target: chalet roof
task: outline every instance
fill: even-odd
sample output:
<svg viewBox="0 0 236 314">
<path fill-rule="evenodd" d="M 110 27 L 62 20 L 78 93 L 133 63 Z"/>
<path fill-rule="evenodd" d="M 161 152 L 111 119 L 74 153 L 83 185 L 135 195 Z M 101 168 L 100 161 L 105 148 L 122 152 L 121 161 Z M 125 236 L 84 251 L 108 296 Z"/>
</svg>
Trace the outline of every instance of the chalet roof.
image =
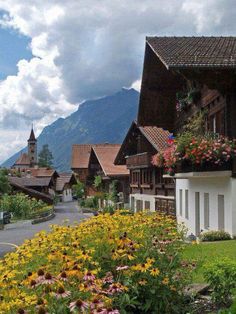
<svg viewBox="0 0 236 314">
<path fill-rule="evenodd" d="M 141 132 L 141 133 L 147 140 L 156 151 L 161 151 L 168 147 L 168 142 L 169 136 L 172 134 L 167 130 L 163 130 L 165 129 L 155 126 L 142 126 L 138 125 L 137 121 L 133 121 L 130 127 L 120 148 L 115 159 L 115 164 L 118 165 L 125 164 L 125 156 L 129 155 L 130 153 L 131 143 L 132 143 L 136 146 L 137 146 L 136 139 L 134 136 L 134 131 L 137 130 Z"/>
<path fill-rule="evenodd" d="M 18 190 L 26 194 L 39 200 L 41 200 L 47 203 L 48 204 L 53 204 L 53 197 L 50 195 L 40 192 L 37 191 L 33 189 L 31 189 L 27 187 L 23 186 L 15 181 L 16 180 L 8 180 L 10 181 L 10 185 L 17 190 Z"/>
<path fill-rule="evenodd" d="M 163 130 L 165 129 L 154 126 L 138 126 L 138 127 L 141 132 L 155 149 L 158 151 L 161 151 L 167 148 L 168 146 L 168 142 L 169 136 L 172 134 L 167 130 Z"/>
<path fill-rule="evenodd" d="M 83 169 L 87 169 L 89 164 L 89 160 L 91 151 L 92 144 L 74 144 L 72 147 L 72 155 L 71 168 L 74 169 L 79 168 Z"/>
<path fill-rule="evenodd" d="M 26 172 L 30 172 L 30 174 L 34 177 L 52 177 L 55 173 L 57 177 L 58 176 L 58 172 L 57 174 L 56 170 L 48 168 L 43 167 L 41 168 L 32 168 L 26 169 Z"/>
<path fill-rule="evenodd" d="M 28 140 L 29 141 L 36 141 L 36 140 L 33 128 L 31 130 L 30 136 Z"/>
<path fill-rule="evenodd" d="M 147 43 L 167 68 L 175 68 L 196 67 L 207 68 L 211 67 L 216 68 L 236 68 L 236 37 L 147 37 Z"/>
<path fill-rule="evenodd" d="M 51 177 L 40 178 L 32 177 L 9 177 L 9 180 L 10 184 L 16 183 L 16 184 L 27 187 L 35 187 L 37 186 L 42 187 L 49 186 L 49 185 L 51 181 Z"/>
<path fill-rule="evenodd" d="M 128 168 L 127 170 L 126 166 L 121 165 L 116 165 L 115 166 L 114 161 L 121 146 L 120 144 L 102 144 L 98 145 L 94 145 L 92 148 L 98 160 L 103 171 L 106 176 L 113 176 L 128 175 L 129 173 Z"/>
<path fill-rule="evenodd" d="M 21 165 L 26 166 L 30 166 L 30 161 L 29 157 L 27 153 L 23 153 L 16 161 L 14 164 L 15 165 L 19 165 L 17 166 Z"/>
<path fill-rule="evenodd" d="M 63 191 L 65 184 L 75 184 L 76 182 L 76 180 L 73 174 L 71 173 L 60 173 L 60 176 L 57 178 L 56 183 L 56 191 L 60 192 Z"/>
</svg>

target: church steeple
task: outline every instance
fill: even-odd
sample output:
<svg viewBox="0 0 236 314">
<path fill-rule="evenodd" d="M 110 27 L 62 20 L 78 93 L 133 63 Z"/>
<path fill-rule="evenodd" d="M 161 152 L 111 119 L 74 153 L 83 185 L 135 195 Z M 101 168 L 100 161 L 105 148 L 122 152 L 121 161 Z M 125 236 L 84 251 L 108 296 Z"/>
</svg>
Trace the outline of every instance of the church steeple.
<svg viewBox="0 0 236 314">
<path fill-rule="evenodd" d="M 33 167 L 36 165 L 37 165 L 37 141 L 34 133 L 33 126 L 32 124 L 32 127 L 29 139 L 28 140 L 28 155 L 30 162 L 30 166 Z"/>
<path fill-rule="evenodd" d="M 31 141 L 37 141 L 35 137 L 34 130 L 33 129 L 33 125 L 32 127 L 29 139 L 28 138 L 28 142 Z"/>
</svg>

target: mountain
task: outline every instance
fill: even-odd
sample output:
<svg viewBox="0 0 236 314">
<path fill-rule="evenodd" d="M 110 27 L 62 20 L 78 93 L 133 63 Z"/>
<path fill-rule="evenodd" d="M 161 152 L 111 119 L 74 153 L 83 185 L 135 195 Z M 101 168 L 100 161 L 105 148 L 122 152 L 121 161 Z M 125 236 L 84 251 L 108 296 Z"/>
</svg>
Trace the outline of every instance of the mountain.
<svg viewBox="0 0 236 314">
<path fill-rule="evenodd" d="M 70 170 L 70 165 L 72 144 L 93 143 L 103 143 L 107 142 L 112 143 L 122 143 L 125 135 L 131 123 L 137 116 L 139 93 L 133 89 L 124 89 L 112 95 L 94 100 L 89 100 L 81 104 L 76 112 L 65 118 L 60 118 L 50 125 L 44 128 L 38 139 L 38 153 L 41 149 L 43 144 L 48 144 L 49 148 L 52 152 L 54 157 L 54 167 L 59 171 L 66 171 Z M 26 148 L 25 148 L 10 158 L 1 165 L 4 167 L 9 167 L 13 165 L 15 161 Z"/>
</svg>

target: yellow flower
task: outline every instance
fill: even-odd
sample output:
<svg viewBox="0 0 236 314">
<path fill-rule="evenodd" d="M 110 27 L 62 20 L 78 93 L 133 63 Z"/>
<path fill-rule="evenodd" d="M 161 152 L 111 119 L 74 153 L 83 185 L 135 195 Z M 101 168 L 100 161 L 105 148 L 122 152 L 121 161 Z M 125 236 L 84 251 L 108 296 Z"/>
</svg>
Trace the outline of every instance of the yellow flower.
<svg viewBox="0 0 236 314">
<path fill-rule="evenodd" d="M 150 274 L 153 276 L 158 276 L 160 274 L 160 270 L 158 268 L 154 268 L 150 270 Z"/>
<path fill-rule="evenodd" d="M 162 282 L 164 285 L 168 285 L 169 281 L 169 278 L 165 277 L 162 281 Z"/>
<path fill-rule="evenodd" d="M 147 280 L 143 279 L 142 279 L 138 282 L 139 284 L 139 285 L 143 286 L 147 284 Z"/>
</svg>

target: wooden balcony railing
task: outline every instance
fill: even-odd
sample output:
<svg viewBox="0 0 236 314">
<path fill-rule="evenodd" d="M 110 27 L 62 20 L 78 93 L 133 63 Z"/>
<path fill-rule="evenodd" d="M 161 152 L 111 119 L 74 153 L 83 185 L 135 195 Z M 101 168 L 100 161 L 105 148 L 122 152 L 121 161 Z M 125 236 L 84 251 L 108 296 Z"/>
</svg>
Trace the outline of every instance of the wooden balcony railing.
<svg viewBox="0 0 236 314">
<path fill-rule="evenodd" d="M 131 155 L 133 156 L 128 156 L 126 160 L 126 164 L 128 169 L 142 168 L 146 168 L 151 166 L 151 163 L 152 157 L 150 153 L 140 153 L 142 154 Z"/>
</svg>

